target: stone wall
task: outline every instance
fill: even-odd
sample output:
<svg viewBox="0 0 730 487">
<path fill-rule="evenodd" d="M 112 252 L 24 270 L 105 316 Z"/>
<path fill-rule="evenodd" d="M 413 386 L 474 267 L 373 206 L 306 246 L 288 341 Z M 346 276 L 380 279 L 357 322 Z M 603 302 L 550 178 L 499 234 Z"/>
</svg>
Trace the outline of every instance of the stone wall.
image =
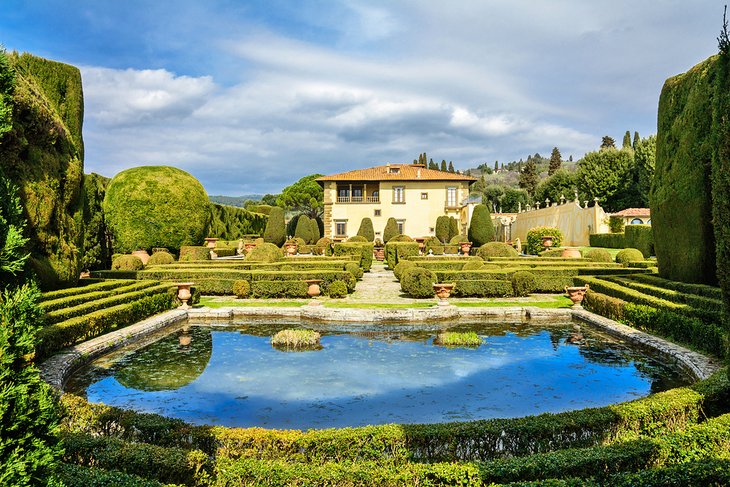
<svg viewBox="0 0 730 487">
<path fill-rule="evenodd" d="M 515 221 L 512 226 L 511 236 L 512 240 L 519 238 L 522 242 L 526 242 L 528 230 L 541 226 L 547 226 L 559 228 L 564 235 L 563 246 L 589 246 L 589 235 L 593 233 L 609 233 L 607 214 L 597 203 L 591 207 L 584 207 L 578 202 L 571 201 L 564 204 L 554 204 L 546 208 L 532 209 L 515 214 Z"/>
</svg>

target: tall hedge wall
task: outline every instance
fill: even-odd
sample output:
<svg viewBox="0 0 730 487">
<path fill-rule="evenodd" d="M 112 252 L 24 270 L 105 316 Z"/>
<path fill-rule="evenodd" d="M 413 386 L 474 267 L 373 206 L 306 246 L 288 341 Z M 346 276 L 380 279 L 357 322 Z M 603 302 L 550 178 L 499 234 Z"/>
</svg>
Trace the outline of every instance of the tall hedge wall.
<svg viewBox="0 0 730 487">
<path fill-rule="evenodd" d="M 76 281 L 80 267 L 83 232 L 83 204 L 82 191 L 83 169 L 83 97 L 80 71 L 75 67 L 26 54 L 7 54 L 8 64 L 0 63 L 3 76 L 9 70 L 15 71 L 15 84 L 12 96 L 12 127 L 0 137 L 0 158 L 6 175 L 18 185 L 28 225 L 27 231 L 30 238 L 31 265 L 37 272 L 44 287 L 49 288 Z"/>
<path fill-rule="evenodd" d="M 722 290 L 726 313 L 730 309 L 730 119 L 730 46 L 725 43 L 721 48 L 721 52 L 717 59 L 717 68 L 716 87 L 713 99 L 713 135 L 714 148 L 712 162 L 713 220 L 716 243 L 717 280 Z M 726 314 L 726 325 L 730 325 L 730 320 Z"/>
<path fill-rule="evenodd" d="M 207 236 L 219 238 L 225 240 L 236 240 L 241 238 L 245 235 L 259 235 L 263 234 L 268 219 L 268 215 L 252 212 L 242 208 L 217 204 L 211 204 L 212 217 Z"/>
<path fill-rule="evenodd" d="M 102 206 L 106 189 L 110 179 L 100 175 L 93 173 L 84 176 L 83 189 L 83 212 L 84 228 L 82 254 L 82 269 L 91 270 L 109 269 L 111 265 L 112 248 L 104 217 Z"/>
<path fill-rule="evenodd" d="M 716 280 L 715 263 L 715 242 L 712 224 L 711 175 L 713 144 L 712 104 L 715 79 L 717 75 L 717 56 L 699 64 L 683 74 L 670 78 L 665 82 L 659 101 L 655 177 L 650 194 L 650 201 L 656 253 L 660 275 L 673 280 L 714 284 Z"/>
</svg>

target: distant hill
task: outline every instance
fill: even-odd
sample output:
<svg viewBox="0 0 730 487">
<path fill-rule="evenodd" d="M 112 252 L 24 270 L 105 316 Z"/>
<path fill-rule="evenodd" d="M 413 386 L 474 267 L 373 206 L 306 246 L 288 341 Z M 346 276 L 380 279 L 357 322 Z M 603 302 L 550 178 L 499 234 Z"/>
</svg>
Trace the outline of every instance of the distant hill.
<svg viewBox="0 0 730 487">
<path fill-rule="evenodd" d="M 250 195 L 235 196 L 213 195 L 208 195 L 211 202 L 230 206 L 243 207 L 246 200 L 250 200 L 259 201 L 264 196 L 259 194 L 248 194 Z"/>
</svg>

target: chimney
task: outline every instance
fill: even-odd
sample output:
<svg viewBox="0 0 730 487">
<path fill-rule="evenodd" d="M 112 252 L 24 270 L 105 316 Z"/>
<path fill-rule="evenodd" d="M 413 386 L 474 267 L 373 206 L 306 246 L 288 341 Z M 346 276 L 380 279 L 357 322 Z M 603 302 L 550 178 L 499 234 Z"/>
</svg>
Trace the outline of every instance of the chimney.
<svg viewBox="0 0 730 487">
<path fill-rule="evenodd" d="M 421 170 L 420 166 L 417 170 L 417 178 L 420 178 L 421 176 Z"/>
</svg>

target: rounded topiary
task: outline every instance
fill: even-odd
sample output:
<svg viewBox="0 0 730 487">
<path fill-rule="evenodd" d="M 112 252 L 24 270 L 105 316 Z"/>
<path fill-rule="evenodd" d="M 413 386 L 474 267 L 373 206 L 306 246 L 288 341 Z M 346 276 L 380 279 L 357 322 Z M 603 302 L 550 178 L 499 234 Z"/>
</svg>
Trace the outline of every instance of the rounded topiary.
<svg viewBox="0 0 730 487">
<path fill-rule="evenodd" d="M 415 262 L 406 260 L 401 260 L 403 261 L 398 262 L 393 270 L 395 278 L 401 281 L 402 274 L 405 270 L 411 268 L 416 267 Z"/>
<path fill-rule="evenodd" d="M 450 219 L 447 215 L 442 215 L 437 218 L 435 226 L 435 234 L 437 239 L 443 244 L 449 242 L 450 223 Z"/>
<path fill-rule="evenodd" d="M 332 241 L 329 237 L 324 237 L 316 241 L 315 248 L 315 253 L 318 255 L 332 255 Z"/>
<path fill-rule="evenodd" d="M 374 228 L 372 221 L 368 216 L 362 219 L 359 230 L 358 228 L 357 236 L 364 237 L 366 242 L 371 242 L 375 239 L 375 235 Z"/>
<path fill-rule="evenodd" d="M 631 262 L 639 261 L 643 261 L 644 259 L 643 253 L 639 250 L 634 248 L 627 248 L 618 252 L 615 259 L 617 263 L 624 264 Z"/>
<path fill-rule="evenodd" d="M 540 258 L 541 257 L 562 257 L 563 250 L 561 249 L 551 249 L 549 250 L 543 251 L 539 253 Z"/>
<path fill-rule="evenodd" d="M 388 240 L 391 242 L 414 242 L 414 239 L 404 234 L 399 234 Z"/>
<path fill-rule="evenodd" d="M 601 248 L 597 248 L 593 249 L 589 249 L 584 253 L 583 257 L 590 260 L 600 262 L 612 262 L 613 260 L 608 250 Z"/>
<path fill-rule="evenodd" d="M 328 294 L 330 298 L 343 298 L 347 296 L 348 292 L 347 286 L 345 282 L 341 280 L 335 280 L 329 285 L 328 290 Z"/>
<path fill-rule="evenodd" d="M 357 279 L 358 279 L 362 278 L 363 274 L 363 270 L 357 263 L 353 262 L 349 262 L 344 265 L 344 269 L 349 272 Z"/>
<path fill-rule="evenodd" d="M 460 234 L 455 236 L 450 239 L 449 244 L 454 245 L 458 244 L 461 242 L 468 242 L 469 240 L 467 235 Z"/>
<path fill-rule="evenodd" d="M 479 259 L 473 259 L 475 260 L 470 260 L 465 263 L 462 267 L 462 271 L 468 271 L 479 270 L 483 268 L 484 266 L 483 260 Z"/>
<path fill-rule="evenodd" d="M 112 179 L 107 188 L 103 204 L 105 221 L 112 234 L 114 250 L 124 252 L 130 252 L 139 248 L 165 247 L 179 250 L 182 246 L 199 244 L 204 237 L 211 218 L 211 207 L 205 190 L 199 181 L 185 171 L 170 166 L 146 166 L 129 169 L 121 172 Z"/>
<path fill-rule="evenodd" d="M 311 240 L 307 244 L 314 244 L 320 239 L 321 235 L 319 224 L 316 218 L 310 218 L 309 222 L 310 226 L 310 232 Z"/>
<path fill-rule="evenodd" d="M 347 239 L 347 242 L 356 242 L 365 243 L 369 241 L 364 237 L 359 235 L 355 235 Z"/>
<path fill-rule="evenodd" d="M 560 247 L 563 239 L 563 235 L 560 229 L 553 227 L 541 226 L 539 227 L 535 227 L 529 230 L 527 234 L 527 247 L 526 251 L 528 254 L 537 255 L 544 250 L 542 238 L 544 236 L 553 236 L 553 243 L 552 248 Z"/>
<path fill-rule="evenodd" d="M 306 245 L 306 241 L 303 238 L 294 236 L 296 237 L 289 239 L 284 243 L 289 244 L 294 244 L 298 247 L 296 248 L 299 249 L 304 246 Z"/>
<path fill-rule="evenodd" d="M 283 245 L 286 239 L 286 230 L 284 209 L 278 207 L 272 207 L 264 232 L 263 237 L 265 242 L 274 244 L 279 247 Z"/>
<path fill-rule="evenodd" d="M 445 251 L 445 247 L 437 237 L 428 237 L 424 242 L 424 254 L 442 255 Z"/>
<path fill-rule="evenodd" d="M 171 254 L 167 252 L 156 252 L 150 257 L 147 263 L 148 266 L 159 265 L 164 265 L 171 264 L 175 262 L 175 258 Z"/>
<path fill-rule="evenodd" d="M 294 236 L 302 240 L 304 245 L 312 240 L 310 219 L 307 215 L 301 214 L 297 221 L 294 233 Z"/>
<path fill-rule="evenodd" d="M 246 258 L 246 260 L 250 261 L 273 262 L 283 259 L 282 250 L 274 244 L 265 242 L 257 245 L 249 254 Z"/>
<path fill-rule="evenodd" d="M 112 270 L 125 270 L 127 271 L 140 270 L 144 268 L 144 266 L 140 258 L 136 256 L 130 255 L 125 254 L 118 257 L 112 262 Z"/>
<path fill-rule="evenodd" d="M 536 278 L 534 274 L 528 271 L 518 271 L 513 274 L 511 279 L 514 295 L 522 297 L 527 296 L 536 289 Z"/>
<path fill-rule="evenodd" d="M 436 281 L 436 275 L 431 271 L 422 267 L 414 267 L 406 269 L 402 274 L 401 279 L 401 290 L 412 297 L 421 298 L 434 297 L 434 292 L 433 285 Z"/>
<path fill-rule="evenodd" d="M 399 234 L 397 222 L 394 217 L 390 217 L 387 221 L 383 233 L 383 239 L 384 243 L 388 243 L 392 238 Z"/>
<path fill-rule="evenodd" d="M 519 256 L 518 252 L 510 245 L 502 242 L 489 242 L 477 248 L 476 255 L 487 261 L 491 257 L 513 257 L 515 258 Z"/>
<path fill-rule="evenodd" d="M 236 280 L 233 285 L 233 292 L 237 298 L 241 299 L 249 297 L 251 289 L 250 288 L 250 283 L 246 280 Z"/>
<path fill-rule="evenodd" d="M 474 209 L 468 231 L 468 240 L 476 246 L 480 246 L 484 244 L 495 240 L 495 228 L 488 209 L 486 205 L 482 204 L 477 204 Z"/>
</svg>

